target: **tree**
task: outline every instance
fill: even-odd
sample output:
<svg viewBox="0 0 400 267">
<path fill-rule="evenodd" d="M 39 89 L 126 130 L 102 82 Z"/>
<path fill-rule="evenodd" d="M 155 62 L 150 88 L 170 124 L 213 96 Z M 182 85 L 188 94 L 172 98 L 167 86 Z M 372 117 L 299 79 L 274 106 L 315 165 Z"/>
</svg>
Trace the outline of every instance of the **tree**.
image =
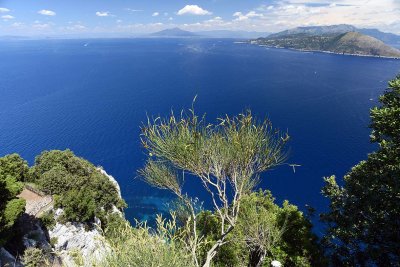
<svg viewBox="0 0 400 267">
<path fill-rule="evenodd" d="M 18 181 L 26 181 L 28 175 L 29 167 L 26 161 L 19 155 L 15 153 L 13 154 L 7 155 L 1 158 L 0 159 L 0 176 L 12 176 Z"/>
<path fill-rule="evenodd" d="M 372 121 L 370 128 L 372 128 L 371 141 L 379 144 L 378 150 L 368 155 L 368 158 L 357 165 L 344 177 L 344 187 L 338 185 L 334 176 L 327 178 L 323 193 L 330 201 L 330 211 L 322 216 L 322 220 L 328 224 L 328 230 L 325 238 L 326 244 L 331 250 L 332 263 L 350 266 L 363 266 L 367 265 L 388 266 L 394 266 L 400 262 L 400 136 L 400 75 L 389 83 L 389 87 L 380 98 L 381 106 L 373 108 L 370 113 Z"/>
<path fill-rule="evenodd" d="M 24 180 L 25 174 L 27 173 L 26 164 L 18 154 L 13 154 L 0 158 L 0 246 L 6 242 L 12 232 L 11 230 L 15 222 L 25 210 L 25 200 L 17 198 L 17 195 L 23 190 L 23 185 L 20 181 Z"/>
<path fill-rule="evenodd" d="M 268 266 L 274 260 L 278 260 L 285 266 L 327 266 L 322 251 L 317 238 L 312 231 L 312 225 L 308 218 L 295 206 L 286 201 L 284 201 L 282 206 L 275 204 L 275 200 L 272 196 L 271 192 L 259 190 L 243 197 L 241 205 L 241 210 L 236 226 L 231 235 L 227 240 L 230 246 L 224 246 L 215 258 L 213 262 L 215 266 Z M 219 225 L 218 216 L 206 210 L 199 215 L 199 230 L 204 235 L 207 240 L 215 240 L 218 236 L 218 231 Z"/>
<path fill-rule="evenodd" d="M 94 216 L 104 221 L 106 213 L 112 211 L 114 207 L 121 209 L 125 207 L 125 202 L 120 198 L 118 190 L 112 181 L 92 164 L 86 160 L 75 155 L 72 151 L 68 150 L 62 151 L 56 150 L 42 152 L 35 160 L 35 164 L 31 169 L 33 179 L 45 193 L 58 196 L 55 199 L 55 206 L 65 209 L 62 218 L 67 221 L 82 222 L 89 223 L 94 221 Z"/>
<path fill-rule="evenodd" d="M 169 118 L 149 120 L 147 124 L 142 127 L 142 143 L 149 156 L 146 166 L 140 171 L 140 175 L 149 183 L 157 187 L 170 190 L 188 207 L 190 214 L 188 222 L 193 230 L 188 242 L 188 246 L 196 266 L 202 264 L 197 261 L 197 250 L 203 237 L 197 235 L 197 214 L 192 201 L 182 190 L 185 173 L 200 180 L 203 186 L 210 196 L 221 224 L 218 237 L 207 253 L 204 266 L 210 266 L 212 260 L 221 246 L 225 244 L 227 238 L 237 224 L 242 198 L 251 192 L 258 181 L 259 174 L 283 162 L 285 158 L 284 146 L 288 138 L 287 134 L 283 137 L 278 130 L 273 129 L 269 121 L 258 123 L 253 117 L 250 111 L 233 118 L 228 116 L 219 119 L 219 124 L 206 124 L 204 115 L 201 119 L 196 115 L 193 106 L 188 115 L 183 112 L 179 118 L 172 113 Z"/>
</svg>

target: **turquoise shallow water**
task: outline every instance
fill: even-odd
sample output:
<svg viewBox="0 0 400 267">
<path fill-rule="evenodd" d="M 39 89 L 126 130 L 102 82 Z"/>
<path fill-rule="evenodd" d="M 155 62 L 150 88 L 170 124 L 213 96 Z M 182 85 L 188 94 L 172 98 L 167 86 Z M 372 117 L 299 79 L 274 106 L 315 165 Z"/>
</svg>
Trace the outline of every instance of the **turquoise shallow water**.
<svg viewBox="0 0 400 267">
<path fill-rule="evenodd" d="M 178 110 L 184 107 L 189 107 L 194 96 L 198 95 L 196 107 L 199 113 L 207 112 L 207 118 L 211 121 L 218 116 L 229 114 L 234 115 L 250 107 L 258 117 L 268 116 L 277 127 L 288 131 L 291 136 L 289 163 L 300 164 L 295 173 L 289 166 L 282 166 L 264 174 L 260 186 L 271 190 L 279 202 L 286 198 L 303 208 L 306 203 L 322 211 L 327 204 L 320 194 L 323 176 L 334 174 L 341 176 L 375 147 L 369 143 L 369 108 L 377 104 L 377 99 L 386 87 L 387 81 L 400 72 L 400 60 L 345 56 L 317 53 L 304 53 L 280 49 L 269 49 L 243 44 L 234 44 L 233 40 L 179 39 L 123 39 L 95 40 L 52 40 L 4 42 L 0 44 L 0 156 L 17 151 L 31 163 L 42 150 L 70 148 L 77 154 L 103 167 L 119 181 L 123 195 L 130 206 L 126 211 L 128 218 L 151 219 L 156 212 L 166 210 L 170 195 L 165 192 L 151 188 L 135 178 L 137 169 L 142 166 L 145 158 L 139 142 L 139 126 L 146 118 L 146 114 L 165 115 L 173 108 Z M 203 193 L 196 182 L 190 181 L 185 187 L 191 194 L 203 197 Z"/>
</svg>

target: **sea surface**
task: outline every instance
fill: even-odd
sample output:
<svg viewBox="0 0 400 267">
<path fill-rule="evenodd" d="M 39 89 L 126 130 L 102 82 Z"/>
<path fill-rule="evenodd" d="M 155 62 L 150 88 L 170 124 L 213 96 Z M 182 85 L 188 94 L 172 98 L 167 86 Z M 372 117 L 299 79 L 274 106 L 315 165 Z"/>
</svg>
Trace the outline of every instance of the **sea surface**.
<svg viewBox="0 0 400 267">
<path fill-rule="evenodd" d="M 177 112 L 184 108 L 189 108 L 195 95 L 198 95 L 195 108 L 199 114 L 207 113 L 207 121 L 214 122 L 217 116 L 235 115 L 249 108 L 260 118 L 269 117 L 276 127 L 289 132 L 291 138 L 289 163 L 301 165 L 294 170 L 288 165 L 279 166 L 263 174 L 260 187 L 271 190 L 279 203 L 286 199 L 304 209 L 308 204 L 320 212 L 326 209 L 327 202 L 320 193 L 324 176 L 336 175 L 341 177 L 376 147 L 369 142 L 369 109 L 378 104 L 377 99 L 386 87 L 388 81 L 400 72 L 400 60 L 359 57 L 317 53 L 308 53 L 240 44 L 228 39 L 92 39 L 88 40 L 56 40 L 4 41 L 0 42 L 0 156 L 17 152 L 32 164 L 35 156 L 44 150 L 69 148 L 77 154 L 104 168 L 118 180 L 129 207 L 126 211 L 126 217 L 152 221 L 156 212 L 167 212 L 171 194 L 151 187 L 137 179 L 137 170 L 143 166 L 146 156 L 140 145 L 140 126 L 147 116 L 167 116 L 172 109 Z M 185 188 L 190 194 L 206 200 L 207 195 L 196 181 L 189 181 Z M 207 208 L 211 202 L 205 201 Z"/>
</svg>

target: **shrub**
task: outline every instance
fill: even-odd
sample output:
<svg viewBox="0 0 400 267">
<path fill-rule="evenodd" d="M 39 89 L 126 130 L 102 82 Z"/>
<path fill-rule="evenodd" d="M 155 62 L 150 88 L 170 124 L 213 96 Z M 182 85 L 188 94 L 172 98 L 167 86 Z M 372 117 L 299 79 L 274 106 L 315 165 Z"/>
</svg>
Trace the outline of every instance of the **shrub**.
<svg viewBox="0 0 400 267">
<path fill-rule="evenodd" d="M 48 211 L 41 215 L 39 219 L 40 219 L 41 223 L 49 230 L 51 230 L 56 225 L 56 221 L 54 217 L 54 212 L 52 211 Z"/>
<path fill-rule="evenodd" d="M 13 177 L 18 181 L 22 182 L 27 180 L 29 168 L 27 162 L 20 157 L 20 155 L 14 153 L 14 154 L 7 155 L 1 158 L 0 159 L 0 176 L 11 176 Z"/>
<path fill-rule="evenodd" d="M 120 209 L 126 206 L 125 202 L 120 198 L 117 189 L 113 183 L 107 176 L 102 174 L 94 165 L 87 161 L 74 155 L 70 150 L 61 151 L 57 150 L 45 151 L 35 159 L 35 164 L 31 171 L 36 181 L 40 186 L 44 192 L 55 195 L 55 206 L 65 209 L 62 220 L 66 221 L 85 222 L 93 222 L 95 216 L 103 221 L 105 212 L 110 211 L 114 206 Z"/>
<path fill-rule="evenodd" d="M 55 246 L 58 242 L 58 238 L 57 237 L 54 237 L 50 238 L 50 244 L 54 249 Z"/>
<path fill-rule="evenodd" d="M 25 266 L 26 267 L 39 267 L 50 266 L 50 265 L 44 254 L 42 250 L 38 248 L 31 247 L 26 249 L 22 258 L 22 262 Z"/>
<path fill-rule="evenodd" d="M 23 188 L 23 184 L 19 181 L 23 181 L 26 173 L 26 162 L 21 159 L 17 154 L 13 154 L 0 158 L 0 247 L 10 238 L 13 233 L 12 228 L 15 222 L 25 210 L 25 200 L 16 198 Z"/>
<path fill-rule="evenodd" d="M 193 266 L 191 257 L 181 245 L 180 240 L 170 239 L 166 235 L 158 233 L 159 234 L 152 234 L 150 229 L 144 225 L 141 225 L 137 228 L 133 228 L 128 224 L 124 224 L 114 229 L 113 232 L 114 239 L 110 243 L 110 252 L 101 263 L 96 263 L 96 266 L 103 267 L 116 267 L 135 266 L 133 267 L 150 266 L 177 267 L 189 267 Z"/>
<path fill-rule="evenodd" d="M 274 260 L 278 260 L 286 266 L 326 266 L 317 238 L 311 231 L 312 226 L 309 220 L 294 206 L 285 201 L 281 207 L 274 203 L 274 199 L 269 191 L 260 191 L 249 194 L 243 198 L 241 206 L 242 211 L 238 219 L 237 225 L 228 241 L 228 245 L 221 248 L 215 258 L 214 266 L 261 266 Z M 199 227 L 206 240 L 215 240 L 217 236 L 218 230 L 221 225 L 218 217 L 206 210 L 199 215 Z"/>
<path fill-rule="evenodd" d="M 84 265 L 84 261 L 83 256 L 80 250 L 78 249 L 73 249 L 69 251 L 69 255 L 73 260 L 77 267 L 78 266 L 82 266 Z"/>
</svg>

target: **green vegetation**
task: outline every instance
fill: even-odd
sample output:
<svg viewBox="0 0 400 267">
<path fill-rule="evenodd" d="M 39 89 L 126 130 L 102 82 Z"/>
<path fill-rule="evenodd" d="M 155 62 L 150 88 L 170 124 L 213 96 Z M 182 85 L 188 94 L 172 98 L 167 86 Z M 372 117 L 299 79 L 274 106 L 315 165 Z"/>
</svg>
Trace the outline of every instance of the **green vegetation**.
<svg viewBox="0 0 400 267">
<path fill-rule="evenodd" d="M 324 266 L 324 260 L 323 253 L 319 246 L 317 237 L 312 232 L 312 223 L 294 206 L 285 201 L 282 207 L 280 207 L 274 203 L 274 199 L 269 191 L 262 191 L 260 190 L 244 197 L 241 206 L 241 213 L 238 219 L 237 225 L 228 239 L 228 245 L 221 248 L 214 260 L 214 266 L 268 266 L 272 260 L 278 260 L 285 266 Z M 212 244 L 211 240 L 215 240 L 218 236 L 218 230 L 221 225 L 216 215 L 206 210 L 199 215 L 199 231 L 205 236 L 207 243 Z"/>
<path fill-rule="evenodd" d="M 320 217 L 329 227 L 321 243 L 312 230 L 312 225 L 309 218 L 287 201 L 278 206 L 270 191 L 253 191 L 262 172 L 283 163 L 285 159 L 285 146 L 289 137 L 273 128 L 269 121 L 259 122 L 248 112 L 232 118 L 227 116 L 221 119 L 215 124 L 206 124 L 204 116 L 199 119 L 192 108 L 188 114 L 182 112 L 179 118 L 173 114 L 165 119 L 149 120 L 142 128 L 142 144 L 148 154 L 146 165 L 139 172 L 143 179 L 154 186 L 171 191 L 177 197 L 171 208 L 169 220 L 157 215 L 156 227 L 150 228 L 144 223 L 137 222 L 134 228 L 118 213 L 112 213 L 113 207 L 122 209 L 125 205 L 112 181 L 89 162 L 76 156 L 70 151 L 46 151 L 37 157 L 31 169 L 20 156 L 13 154 L 0 158 L 0 247 L 10 238 L 14 223 L 24 211 L 25 202 L 17 198 L 23 187 L 23 183 L 29 183 L 54 196 L 56 206 L 64 209 L 61 220 L 91 224 L 95 217 L 100 218 L 109 250 L 103 259 L 93 260 L 94 265 L 103 267 L 142 266 L 192 267 L 199 266 L 270 266 L 270 261 L 277 260 L 285 266 L 397 266 L 400 261 L 400 89 L 400 76 L 389 83 L 389 87 L 380 100 L 382 106 L 371 109 L 372 127 L 371 140 L 379 145 L 378 149 L 357 165 L 344 177 L 344 186 L 339 186 L 334 176 L 325 179 L 326 184 L 321 192 L 330 200 L 330 210 Z M 213 205 L 213 211 L 201 209 L 201 201 L 184 193 L 183 186 L 185 179 L 196 179 L 208 193 Z M 50 252 L 35 248 L 27 248 L 22 259 L 25 266 L 49 266 Z M 49 229 L 55 225 L 54 211 L 44 213 L 39 219 Z M 79 267 L 86 263 L 81 251 L 72 250 L 68 253 Z M 27 236 L 32 239 L 39 239 L 38 233 L 34 232 Z M 58 241 L 53 237 L 50 242 L 53 247 Z"/>
<path fill-rule="evenodd" d="M 333 264 L 344 266 L 397 266 L 400 261 L 400 186 L 399 182 L 400 174 L 400 75 L 389 83 L 389 87 L 385 93 L 380 99 L 382 105 L 371 110 L 372 127 L 371 141 L 379 144 L 379 149 L 375 152 L 368 155 L 367 160 L 359 162 L 344 178 L 344 186 L 340 187 L 333 176 L 326 179 L 326 184 L 322 193 L 330 199 L 330 212 L 323 215 L 323 220 L 328 223 L 329 227 L 325 238 Z"/>
<path fill-rule="evenodd" d="M 121 222 L 118 227 L 113 227 L 108 235 L 114 237 L 110 239 L 111 251 L 104 260 L 95 265 L 101 267 L 120 267 L 131 266 L 135 267 L 148 266 L 183 267 L 193 267 L 191 255 L 184 249 L 182 240 L 179 236 L 174 234 L 178 231 L 174 218 L 170 221 L 167 221 L 158 216 L 157 222 L 156 233 L 145 225 L 139 224 L 137 228 L 133 228 L 126 222 Z"/>
<path fill-rule="evenodd" d="M 383 42 L 370 36 L 357 32 L 335 33 L 320 34 L 298 33 L 292 33 L 288 32 L 287 34 L 276 34 L 266 38 L 261 38 L 252 41 L 252 43 L 274 47 L 288 48 L 293 49 L 309 51 L 325 51 L 342 54 L 363 55 L 390 57 L 400 57 L 400 51 L 383 43 Z"/>
<path fill-rule="evenodd" d="M 69 251 L 69 255 L 73 260 L 76 266 L 84 266 L 84 261 L 83 256 L 80 250 L 76 249 L 72 249 L 74 250 Z"/>
<path fill-rule="evenodd" d="M 51 211 L 46 212 L 39 217 L 39 219 L 44 226 L 49 230 L 50 230 L 56 225 L 56 221 L 54 217 L 54 213 L 51 209 Z"/>
<path fill-rule="evenodd" d="M 157 187 L 169 190 L 177 196 L 186 207 L 189 215 L 186 223 L 190 233 L 186 246 L 191 254 L 195 265 L 209 266 L 220 248 L 224 245 L 236 226 L 240 215 L 240 206 L 243 198 L 250 193 L 259 180 L 259 174 L 283 162 L 285 158 L 284 146 L 289 137 L 281 135 L 278 130 L 274 129 L 269 121 L 258 123 L 252 116 L 250 112 L 231 118 L 227 116 L 219 119 L 219 124 L 206 124 L 204 116 L 200 119 L 192 108 L 187 116 L 183 111 L 178 119 L 172 112 L 170 118 L 150 120 L 142 129 L 142 144 L 148 152 L 149 158 L 146 165 L 140 172 L 141 176 L 149 183 Z M 207 191 L 214 205 L 215 213 L 218 217 L 220 224 L 218 236 L 208 250 L 203 261 L 198 261 L 199 249 L 202 245 L 202 236 L 198 236 L 198 217 L 192 199 L 183 193 L 182 189 L 185 173 L 188 173 L 199 180 Z"/>
<path fill-rule="evenodd" d="M 30 247 L 25 250 L 22 260 L 22 263 L 27 267 L 37 267 L 50 266 L 49 262 L 44 254 L 43 250 L 38 248 Z"/>
<path fill-rule="evenodd" d="M 22 191 L 23 187 L 22 181 L 25 180 L 28 169 L 26 162 L 17 154 L 13 154 L 0 158 L 0 247 L 12 236 L 12 227 L 16 221 L 25 210 L 25 201 L 16 197 Z"/>
<path fill-rule="evenodd" d="M 35 159 L 35 164 L 32 168 L 32 176 L 31 180 L 38 184 L 45 193 L 56 195 L 55 200 L 55 206 L 65 209 L 61 219 L 66 221 L 83 222 L 93 222 L 95 216 L 103 221 L 105 220 L 106 212 L 111 210 L 113 206 L 122 209 L 125 205 L 124 201 L 120 198 L 117 189 L 113 183 L 109 178 L 98 171 L 94 165 L 87 161 L 74 155 L 70 150 L 61 151 L 57 150 L 45 151 Z"/>
</svg>

